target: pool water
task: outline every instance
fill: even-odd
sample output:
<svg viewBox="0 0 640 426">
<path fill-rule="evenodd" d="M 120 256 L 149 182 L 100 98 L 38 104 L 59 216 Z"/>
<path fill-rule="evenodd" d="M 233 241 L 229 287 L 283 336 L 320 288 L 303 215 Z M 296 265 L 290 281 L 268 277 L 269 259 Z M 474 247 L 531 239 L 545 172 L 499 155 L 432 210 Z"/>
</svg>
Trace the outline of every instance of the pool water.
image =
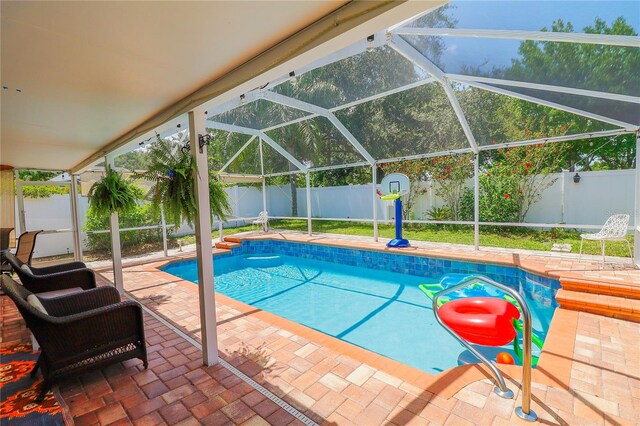
<svg viewBox="0 0 640 426">
<path fill-rule="evenodd" d="M 434 374 L 468 361 L 476 362 L 459 342 L 438 324 L 433 313 L 431 300 L 418 288 L 418 284 L 440 281 L 436 279 L 278 254 L 261 254 L 214 257 L 216 291 L 230 297 L 427 372 Z M 545 306 L 525 293 L 524 295 L 533 317 L 534 332 L 544 340 L 555 307 Z M 162 270 L 197 284 L 197 271 L 195 261 L 185 261 L 168 265 Z M 504 350 L 513 354 L 512 345 L 500 349 L 480 347 L 482 352 L 493 358 L 499 350 Z M 497 290 L 490 289 L 483 295 L 500 296 Z M 534 356 L 540 353 L 534 345 Z"/>
</svg>

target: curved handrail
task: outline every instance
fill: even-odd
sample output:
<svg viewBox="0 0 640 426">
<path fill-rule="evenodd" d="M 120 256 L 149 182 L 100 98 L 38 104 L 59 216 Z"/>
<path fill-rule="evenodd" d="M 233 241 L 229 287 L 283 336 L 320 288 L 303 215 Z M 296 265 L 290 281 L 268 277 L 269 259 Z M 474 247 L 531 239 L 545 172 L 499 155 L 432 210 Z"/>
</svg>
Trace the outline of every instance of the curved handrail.
<svg viewBox="0 0 640 426">
<path fill-rule="evenodd" d="M 478 275 L 467 278 L 455 285 L 438 292 L 432 300 L 433 310 L 437 321 L 442 326 L 454 337 L 458 340 L 492 371 L 499 385 L 493 390 L 499 395 L 506 398 L 513 398 L 513 392 L 507 388 L 503 377 L 501 373 L 493 363 L 481 354 L 467 342 L 458 335 L 442 321 L 438 313 L 438 298 L 461 289 L 475 282 L 479 281 L 499 289 L 512 296 L 519 304 L 524 318 L 523 323 L 523 351 L 522 406 L 516 408 L 515 412 L 520 418 L 530 421 L 534 421 L 538 418 L 536 414 L 531 408 L 531 381 L 532 359 L 531 355 L 532 347 L 532 324 L 531 313 L 523 297 L 516 291 L 502 284 L 483 276 Z"/>
</svg>

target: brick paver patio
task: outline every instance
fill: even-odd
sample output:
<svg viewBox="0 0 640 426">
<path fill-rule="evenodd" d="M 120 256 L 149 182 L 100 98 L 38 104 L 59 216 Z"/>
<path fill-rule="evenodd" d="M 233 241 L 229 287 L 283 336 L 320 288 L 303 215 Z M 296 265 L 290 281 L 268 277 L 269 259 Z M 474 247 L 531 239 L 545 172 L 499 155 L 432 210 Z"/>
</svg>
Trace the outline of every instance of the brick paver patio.
<svg viewBox="0 0 640 426">
<path fill-rule="evenodd" d="M 493 386 L 478 367 L 459 367 L 436 376 L 432 376 L 217 294 L 219 347 L 222 358 L 318 423 L 371 425 L 384 424 L 524 424 L 512 412 L 520 403 L 519 391 L 514 401 L 501 399 L 491 391 Z M 77 424 L 246 424 L 295 424 L 300 422 L 222 366 L 203 368 L 199 350 L 152 316 L 144 315 L 151 366 L 145 372 L 138 361 L 124 362 L 61 384 L 62 394 Z M 533 407 L 543 423 L 579 425 L 634 425 L 640 422 L 640 324 L 581 312 L 557 309 L 539 366 L 534 372 Z M 125 267 L 125 290 L 188 336 L 199 339 L 199 317 L 196 285 L 157 271 L 158 262 Z M 2 344 L 12 339 L 25 339 L 27 335 L 10 301 L 3 295 Z M 510 387 L 515 391 L 520 369 L 504 367 L 504 371 L 512 376 Z M 558 258 L 548 263 L 555 263 L 568 261 Z"/>
</svg>

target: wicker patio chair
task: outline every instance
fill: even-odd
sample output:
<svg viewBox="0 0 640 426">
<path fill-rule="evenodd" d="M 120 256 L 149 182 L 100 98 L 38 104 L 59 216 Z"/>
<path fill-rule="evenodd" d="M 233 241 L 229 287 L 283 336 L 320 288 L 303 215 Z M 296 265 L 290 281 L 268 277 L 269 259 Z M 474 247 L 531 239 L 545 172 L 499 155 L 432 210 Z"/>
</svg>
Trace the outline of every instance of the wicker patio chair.
<svg viewBox="0 0 640 426">
<path fill-rule="evenodd" d="M 140 305 L 133 301 L 121 301 L 118 291 L 112 287 L 101 287 L 64 296 L 52 298 L 39 298 L 4 274 L 1 285 L 6 294 L 15 302 L 28 327 L 34 335 L 41 347 L 41 354 L 31 374 L 34 378 L 40 368 L 44 379 L 38 399 L 39 403 L 54 383 L 67 376 L 76 376 L 83 372 L 126 360 L 136 358 L 142 360 L 144 368 L 148 366 L 142 310 Z"/>
<path fill-rule="evenodd" d="M 589 233 L 581 234 L 580 254 L 578 258 L 581 258 L 583 243 L 584 240 L 600 241 L 602 256 L 602 260 L 603 266 L 605 261 L 605 241 L 623 241 L 627 243 L 629 254 L 633 262 L 633 256 L 630 244 L 626 238 L 627 230 L 630 218 L 630 215 L 626 214 L 617 214 L 609 217 L 599 232 L 595 233 Z"/>
<path fill-rule="evenodd" d="M 96 282 L 95 273 L 82 262 L 74 262 L 42 268 L 38 268 L 28 265 L 11 253 L 6 253 L 5 257 L 7 261 L 19 278 L 22 285 L 28 290 L 33 293 L 39 293 L 78 287 L 84 290 L 92 289 L 96 287 Z"/>
</svg>

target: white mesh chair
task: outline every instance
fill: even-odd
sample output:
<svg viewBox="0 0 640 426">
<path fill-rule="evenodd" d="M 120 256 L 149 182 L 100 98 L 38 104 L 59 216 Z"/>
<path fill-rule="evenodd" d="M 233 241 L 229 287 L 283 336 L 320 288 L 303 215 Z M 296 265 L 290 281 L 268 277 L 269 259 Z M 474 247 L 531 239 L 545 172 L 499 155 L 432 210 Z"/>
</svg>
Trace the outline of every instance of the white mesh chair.
<svg viewBox="0 0 640 426">
<path fill-rule="evenodd" d="M 256 220 L 252 222 L 252 224 L 262 228 L 263 232 L 267 232 L 269 228 L 268 221 L 268 212 L 266 211 L 261 211 L 258 216 Z"/>
<path fill-rule="evenodd" d="M 630 215 L 626 214 L 617 214 L 608 218 L 603 227 L 598 233 L 589 233 L 581 234 L 580 257 L 581 259 L 583 241 L 586 240 L 600 241 L 602 254 L 602 262 L 605 263 L 605 241 L 625 241 L 628 247 L 630 256 L 633 261 L 633 256 L 629 242 L 626 238 L 627 230 L 630 218 Z"/>
</svg>

